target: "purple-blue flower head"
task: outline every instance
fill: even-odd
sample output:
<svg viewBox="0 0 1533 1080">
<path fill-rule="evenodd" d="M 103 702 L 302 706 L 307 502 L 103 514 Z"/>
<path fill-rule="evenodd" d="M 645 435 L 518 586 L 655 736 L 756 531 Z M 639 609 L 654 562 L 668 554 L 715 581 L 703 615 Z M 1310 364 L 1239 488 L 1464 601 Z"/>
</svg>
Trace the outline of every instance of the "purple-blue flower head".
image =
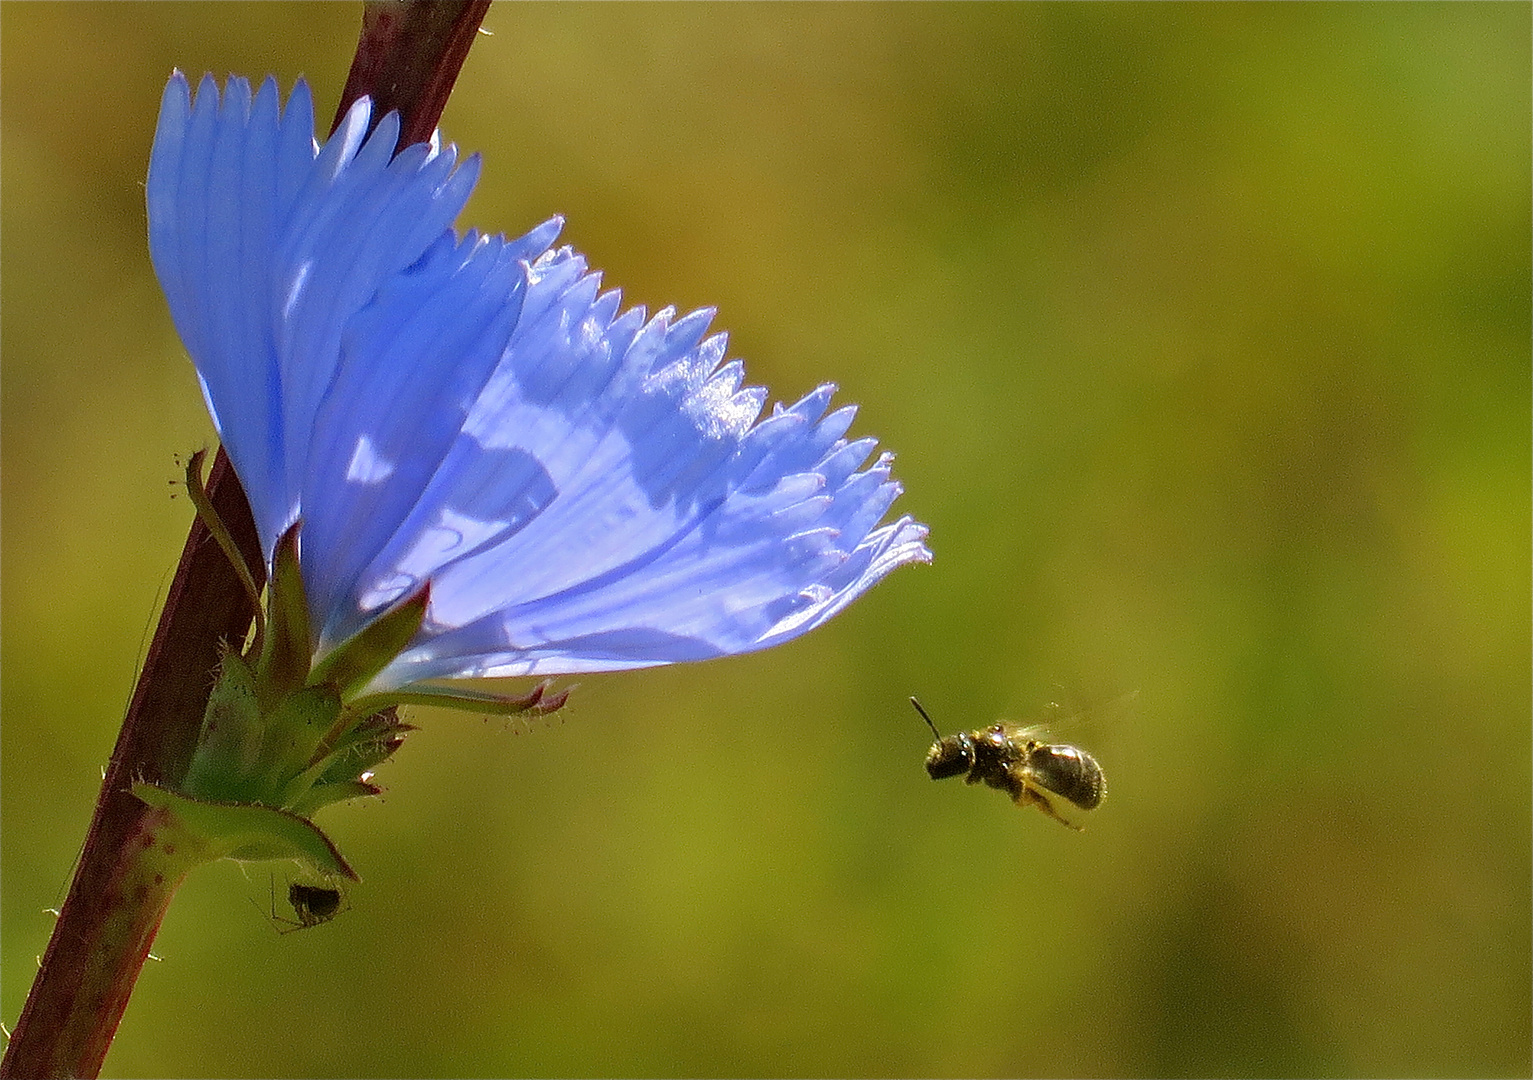
<svg viewBox="0 0 1533 1080">
<path fill-rule="evenodd" d="M 429 582 L 429 605 L 418 633 L 369 687 L 378 694 L 425 680 L 626 669 L 734 654 L 776 645 L 823 623 L 899 565 L 930 560 L 925 527 L 907 517 L 879 524 L 901 489 L 872 439 L 845 439 L 855 409 L 830 409 L 830 384 L 761 418 L 765 390 L 744 385 L 742 364 L 726 358 L 726 335 L 708 332 L 712 313 L 626 310 L 573 249 L 552 247 L 563 222 L 555 218 L 515 240 L 453 231 L 480 167 L 432 141 L 393 154 L 399 125 L 391 113 L 368 138 L 369 101 L 359 100 L 327 143 L 315 142 L 312 95 L 300 80 L 284 110 L 271 78 L 253 96 L 246 80 L 231 77 L 224 92 L 206 76 L 195 94 L 176 72 L 163 97 L 147 188 L 151 256 L 177 328 L 195 365 L 213 421 L 248 496 L 268 562 L 282 533 L 299 522 L 299 562 L 319 659 Z"/>
</svg>

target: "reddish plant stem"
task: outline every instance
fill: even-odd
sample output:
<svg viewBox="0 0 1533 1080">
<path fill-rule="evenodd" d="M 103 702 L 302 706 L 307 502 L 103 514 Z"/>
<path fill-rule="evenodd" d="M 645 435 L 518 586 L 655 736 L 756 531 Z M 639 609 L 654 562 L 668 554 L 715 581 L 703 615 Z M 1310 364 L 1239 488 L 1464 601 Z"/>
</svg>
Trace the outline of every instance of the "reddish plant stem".
<svg viewBox="0 0 1533 1080">
<path fill-rule="evenodd" d="M 71 886 L 26 1002 L 0 1064 L 0 1077 L 97 1077 L 145 959 L 176 886 L 193 863 L 148 858 L 145 839 L 160 836 L 166 827 L 163 815 L 137 800 L 128 789 L 136 781 L 175 786 L 182 778 L 196 744 L 222 642 L 242 642 L 255 614 L 232 567 L 201 521 L 194 521 L 109 765 Z M 487 0 L 376 2 L 364 4 L 363 30 L 336 122 L 355 99 L 367 93 L 379 104 L 374 119 L 396 108 L 403 118 L 400 147 L 424 140 L 432 132 L 489 4 Z M 249 565 L 259 569 L 263 562 L 247 499 L 223 451 L 219 450 L 207 483 L 207 493 Z"/>
<path fill-rule="evenodd" d="M 434 2 L 401 3 L 396 0 L 372 0 L 364 5 L 362 32 L 334 122 L 337 126 L 353 102 L 365 95 L 373 98 L 372 125 L 391 111 L 399 111 L 402 121 L 398 144 L 401 148 L 428 140 L 436 127 L 462 65 L 490 5 L 490 0 L 438 0 Z"/>
<path fill-rule="evenodd" d="M 55 1056 L 42 1064 L 46 1076 L 96 1075 L 109 1047 L 112 1033 L 100 1022 L 103 1017 L 119 1019 L 126 1008 L 135 980 L 123 978 L 123 973 L 140 971 L 171 899 L 188 872 L 208 858 L 201 842 L 186 832 L 166 810 L 145 809 L 112 866 L 112 873 L 92 903 L 101 914 L 90 950 L 80 958 L 74 995 L 80 1004 L 61 1018 Z"/>
<path fill-rule="evenodd" d="M 96 1077 L 170 895 L 166 894 L 157 911 L 140 913 L 148 928 L 142 952 L 122 948 L 114 926 L 124 918 L 124 894 L 115 885 L 138 850 L 137 844 L 155 812 L 129 793 L 133 781 L 178 784 L 195 745 L 221 641 L 241 641 L 254 615 L 228 561 L 201 521 L 194 521 L 109 765 L 71 887 L 0 1068 L 0 1075 L 22 1077 Z M 250 565 L 259 569 L 262 559 L 247 500 L 222 450 L 210 474 L 207 492 Z"/>
</svg>

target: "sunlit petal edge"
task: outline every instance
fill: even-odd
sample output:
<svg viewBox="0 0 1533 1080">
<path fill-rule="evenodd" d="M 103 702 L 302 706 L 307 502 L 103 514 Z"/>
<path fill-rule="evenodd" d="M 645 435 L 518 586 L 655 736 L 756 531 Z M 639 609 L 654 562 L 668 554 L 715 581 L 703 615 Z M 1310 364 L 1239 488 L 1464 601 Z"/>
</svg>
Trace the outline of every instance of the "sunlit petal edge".
<svg viewBox="0 0 1533 1080">
<path fill-rule="evenodd" d="M 302 572 L 322 655 L 429 582 L 430 604 L 421 632 L 367 690 L 380 694 L 424 680 L 616 670 L 735 654 L 776 645 L 823 623 L 901 564 L 930 561 L 926 527 L 908 517 L 878 525 L 900 491 L 885 453 L 864 469 L 875 441 L 845 439 L 855 409 L 831 410 L 828 384 L 760 419 L 767 392 L 744 384 L 741 362 L 726 359 L 726 335 L 708 332 L 713 313 L 627 310 L 571 248 L 550 248 L 563 222 L 554 218 L 519 239 L 454 234 L 451 225 L 477 179 L 477 156 L 462 164 L 434 140 L 389 158 L 398 123 L 391 114 L 366 138 L 369 104 L 360 100 L 323 147 L 314 140 L 312 95 L 301 81 L 283 111 L 272 79 L 253 96 L 244 80 L 203 81 L 195 98 L 178 72 L 165 91 L 147 193 L 153 260 L 220 434 L 250 497 L 266 552 L 291 522 L 301 520 Z"/>
</svg>

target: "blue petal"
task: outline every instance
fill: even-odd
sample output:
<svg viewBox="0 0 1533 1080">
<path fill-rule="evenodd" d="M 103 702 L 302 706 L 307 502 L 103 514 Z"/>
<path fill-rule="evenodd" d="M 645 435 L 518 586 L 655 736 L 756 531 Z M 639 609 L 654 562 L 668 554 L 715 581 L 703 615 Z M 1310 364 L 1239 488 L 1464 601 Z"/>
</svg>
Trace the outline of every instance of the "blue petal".
<svg viewBox="0 0 1533 1080">
<path fill-rule="evenodd" d="M 371 105 L 364 99 L 355 105 L 321 153 L 313 140 L 313 101 L 301 81 L 279 117 L 276 82 L 268 78 L 253 101 L 247 81 L 231 77 L 221 99 L 212 77 L 202 79 L 194 104 L 185 79 L 178 71 L 165 90 L 147 186 L 151 255 L 178 330 L 196 366 L 214 422 L 246 490 L 268 558 L 277 537 L 297 516 L 318 406 L 335 375 L 344 327 L 386 281 L 414 263 L 451 225 L 477 178 L 477 158 L 456 169 L 456 151 L 430 145 L 414 146 L 390 161 L 398 130 L 396 117 L 386 117 L 364 141 Z"/>
<path fill-rule="evenodd" d="M 311 95 L 301 82 L 283 113 L 270 78 L 253 97 L 244 80 L 203 81 L 195 98 L 178 72 L 165 91 L 148 185 L 152 258 L 221 435 L 247 491 L 268 555 L 279 533 L 302 516 L 301 565 L 321 654 L 353 635 L 390 604 L 430 582 L 430 605 L 422 632 L 368 690 L 380 693 L 426 679 L 615 670 L 739 653 L 783 642 L 824 622 L 900 564 L 929 561 L 925 527 L 907 518 L 878 525 L 901 490 L 873 439 L 846 440 L 855 408 L 831 410 L 829 384 L 760 420 L 766 391 L 744 385 L 743 365 L 726 359 L 727 337 L 708 333 L 713 312 L 626 311 L 571 248 L 550 249 L 563 223 L 555 218 L 517 240 L 451 232 L 479 168 L 430 142 L 392 156 L 398 128 L 392 115 L 368 138 L 369 104 L 359 101 L 323 148 L 314 143 Z"/>
<path fill-rule="evenodd" d="M 432 581 L 432 603 L 422 638 L 379 678 L 378 689 L 431 678 L 564 673 L 638 667 L 751 651 L 784 641 L 822 623 L 900 564 L 928 560 L 924 528 L 908 519 L 874 529 L 900 488 L 889 479 L 887 455 L 866 472 L 856 472 L 874 444 L 841 439 L 854 410 L 824 414 L 833 388 L 826 386 L 754 427 L 762 392 L 739 389 L 739 364 L 724 364 L 723 336 L 705 338 L 706 312 L 671 324 L 665 312 L 635 333 L 633 313 L 600 327 L 617 305 L 576 285 L 568 293 L 587 306 L 587 318 L 566 317 L 515 342 L 446 466 L 412 511 L 412 520 L 364 577 L 347 633 L 363 622 L 366 612 Z M 585 396 L 554 397 L 540 378 L 552 364 L 569 368 L 560 388 L 580 387 Z M 517 479 L 503 488 L 494 484 L 497 474 Z"/>
<path fill-rule="evenodd" d="M 357 579 L 411 512 L 457 437 L 469 411 L 499 361 L 520 313 L 525 278 L 523 258 L 529 245 L 545 249 L 560 225 L 556 220 L 517 243 L 471 234 L 456 246 L 445 236 L 416 266 L 390 280 L 348 326 L 340 368 L 315 421 L 316 438 L 304 496 L 303 562 L 312 610 L 341 619 L 356 608 L 351 599 Z M 355 620 L 338 635 L 342 638 L 362 625 Z"/>
</svg>

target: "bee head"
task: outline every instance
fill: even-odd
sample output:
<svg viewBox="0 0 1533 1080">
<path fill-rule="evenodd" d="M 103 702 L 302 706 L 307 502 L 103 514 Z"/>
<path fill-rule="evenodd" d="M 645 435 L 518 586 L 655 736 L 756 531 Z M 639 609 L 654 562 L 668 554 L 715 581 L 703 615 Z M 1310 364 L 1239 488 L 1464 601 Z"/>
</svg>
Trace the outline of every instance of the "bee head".
<svg viewBox="0 0 1533 1080">
<path fill-rule="evenodd" d="M 941 736 L 934 723 L 916 698 L 910 697 L 911 703 L 933 733 L 934 740 L 926 759 L 926 768 L 932 779 L 942 779 L 966 773 L 972 768 L 975 758 L 973 741 L 969 734 L 961 733 L 945 737 Z"/>
<path fill-rule="evenodd" d="M 926 758 L 925 766 L 932 779 L 936 780 L 964 774 L 972 768 L 974 761 L 974 749 L 971 737 L 965 732 L 937 739 L 931 747 Z"/>
</svg>

